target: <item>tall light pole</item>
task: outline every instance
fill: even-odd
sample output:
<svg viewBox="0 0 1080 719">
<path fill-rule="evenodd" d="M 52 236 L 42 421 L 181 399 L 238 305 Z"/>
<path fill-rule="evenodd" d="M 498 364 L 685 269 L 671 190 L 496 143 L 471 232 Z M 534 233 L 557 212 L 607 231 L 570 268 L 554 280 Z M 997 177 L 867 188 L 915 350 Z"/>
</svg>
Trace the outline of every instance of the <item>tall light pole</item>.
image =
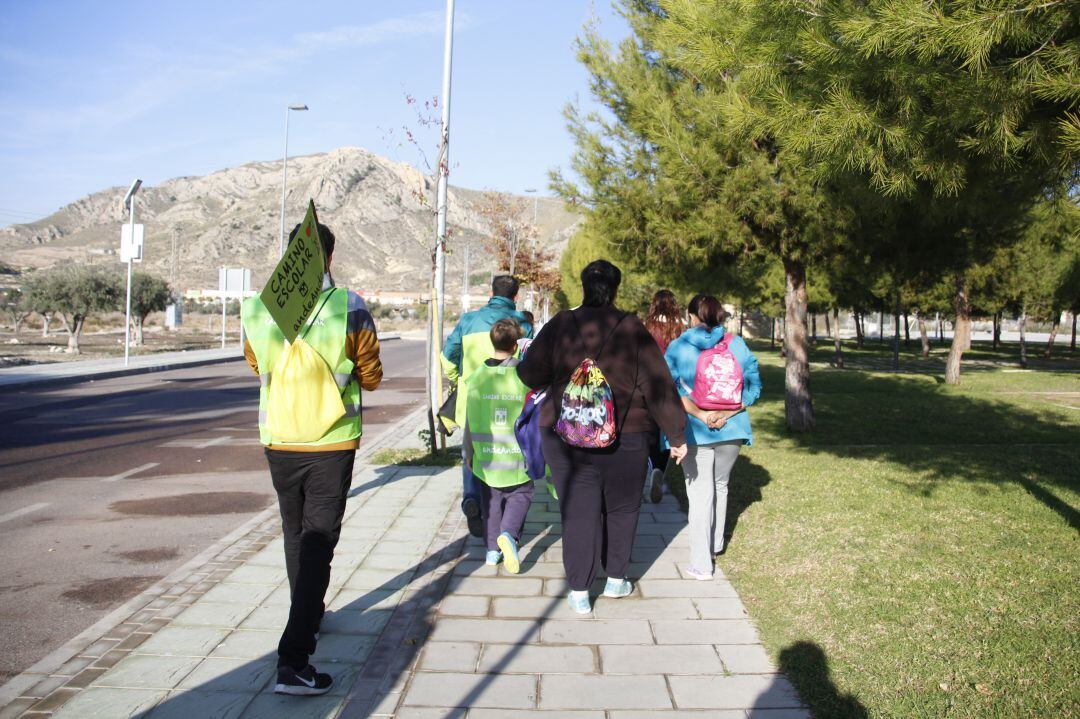
<svg viewBox="0 0 1080 719">
<path fill-rule="evenodd" d="M 446 14 L 440 133 L 440 146 L 437 165 L 437 191 L 436 195 L 437 231 L 435 252 L 434 305 L 428 309 L 433 314 L 430 321 L 428 357 L 429 395 L 429 427 L 432 433 L 430 449 L 435 450 L 435 438 L 434 433 L 435 413 L 441 401 L 440 364 L 436 355 L 444 337 L 445 283 L 445 247 L 447 232 L 447 192 L 449 160 L 449 116 L 451 93 L 452 61 L 454 14 L 454 0 L 446 0 Z"/>
<path fill-rule="evenodd" d="M 285 117 L 285 145 L 283 161 L 283 173 L 282 192 L 280 216 L 280 238 L 279 257 L 284 255 L 286 243 L 285 226 L 285 209 L 287 182 L 288 135 L 289 121 L 289 113 L 292 111 L 306 111 L 309 109 L 306 104 L 291 104 L 286 106 Z"/>
<path fill-rule="evenodd" d="M 533 223 L 535 229 L 537 220 L 538 201 L 537 188 L 526 188 L 524 191 L 527 193 L 532 195 L 534 200 L 534 208 Z"/>
<path fill-rule="evenodd" d="M 134 247 L 128 250 L 127 258 L 126 304 L 125 323 L 124 366 L 128 367 L 129 362 L 131 312 L 131 297 L 133 254 Z M 141 186 L 142 179 L 135 179 L 124 198 L 124 208 L 129 211 L 130 242 L 135 246 L 134 200 L 134 196 Z"/>
</svg>

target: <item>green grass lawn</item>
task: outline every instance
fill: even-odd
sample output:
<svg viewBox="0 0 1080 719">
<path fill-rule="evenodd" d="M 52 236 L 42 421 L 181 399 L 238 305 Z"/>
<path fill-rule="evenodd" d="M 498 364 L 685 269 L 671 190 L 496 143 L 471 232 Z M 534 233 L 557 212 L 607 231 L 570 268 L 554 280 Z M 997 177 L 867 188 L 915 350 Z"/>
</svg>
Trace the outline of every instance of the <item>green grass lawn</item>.
<svg viewBox="0 0 1080 719">
<path fill-rule="evenodd" d="M 766 391 L 752 413 L 756 442 L 742 454 L 735 470 L 729 512 L 734 537 L 719 564 L 737 587 L 773 656 L 820 719 L 836 717 L 1080 717 L 1080 379 L 1080 361 L 1065 348 L 1051 361 L 1033 359 L 1037 371 L 1016 372 L 1017 347 L 996 351 L 977 345 L 959 387 L 945 386 L 938 377 L 947 347 L 937 347 L 928 361 L 916 356 L 917 343 L 904 355 L 902 373 L 829 368 L 830 347 L 823 343 L 813 352 L 812 385 L 818 428 L 810 437 L 793 437 L 784 430 L 782 361 L 766 342 L 756 345 Z M 888 366 L 888 347 L 872 345 L 848 354 L 848 367 Z"/>
</svg>

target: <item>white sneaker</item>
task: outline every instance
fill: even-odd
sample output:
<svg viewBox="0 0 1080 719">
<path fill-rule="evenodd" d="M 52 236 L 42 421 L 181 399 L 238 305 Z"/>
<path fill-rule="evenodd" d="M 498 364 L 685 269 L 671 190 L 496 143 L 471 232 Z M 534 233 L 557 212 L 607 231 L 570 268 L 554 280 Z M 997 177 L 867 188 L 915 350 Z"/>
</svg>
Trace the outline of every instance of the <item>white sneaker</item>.
<svg viewBox="0 0 1080 719">
<path fill-rule="evenodd" d="M 711 581 L 713 578 L 713 574 L 699 570 L 691 566 L 689 566 L 684 569 L 684 573 L 689 577 L 699 581 Z"/>
</svg>

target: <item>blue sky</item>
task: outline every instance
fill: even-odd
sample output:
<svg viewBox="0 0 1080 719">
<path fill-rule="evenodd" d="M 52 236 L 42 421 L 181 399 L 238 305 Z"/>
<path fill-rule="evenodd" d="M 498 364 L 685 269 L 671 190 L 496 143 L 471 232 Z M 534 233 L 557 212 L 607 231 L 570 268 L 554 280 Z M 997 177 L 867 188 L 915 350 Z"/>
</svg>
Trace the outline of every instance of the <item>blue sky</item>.
<svg viewBox="0 0 1080 719">
<path fill-rule="evenodd" d="M 413 147 L 399 147 L 404 125 L 416 127 L 415 110 L 404 102 L 406 93 L 423 101 L 441 93 L 445 1 L 441 0 L 262 2 L 180 2 L 4 1 L 0 22 L 0 225 L 37 219 L 86 194 L 141 177 L 150 185 L 181 175 L 199 175 L 254 160 L 274 160 L 282 157 L 285 104 L 305 102 L 311 111 L 291 115 L 289 155 L 310 154 L 352 144 L 413 165 L 420 162 Z M 572 147 L 561 112 L 575 97 L 588 105 L 587 78 L 574 57 L 573 44 L 584 23 L 596 16 L 603 34 L 616 40 L 626 34 L 625 24 L 606 0 L 553 0 L 535 1 L 457 0 L 451 123 L 451 183 L 472 188 L 516 191 L 535 186 L 546 193 L 548 169 L 567 166 Z M 425 144 L 434 145 L 438 131 L 432 129 Z"/>
</svg>

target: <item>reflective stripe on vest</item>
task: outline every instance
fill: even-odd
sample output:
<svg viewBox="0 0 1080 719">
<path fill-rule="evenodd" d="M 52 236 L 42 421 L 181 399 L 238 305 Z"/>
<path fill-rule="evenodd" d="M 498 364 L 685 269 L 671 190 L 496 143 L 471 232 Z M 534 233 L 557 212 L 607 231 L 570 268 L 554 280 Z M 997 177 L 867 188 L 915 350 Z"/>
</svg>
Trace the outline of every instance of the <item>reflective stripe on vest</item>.
<svg viewBox="0 0 1080 719">
<path fill-rule="evenodd" d="M 510 487 L 519 485 L 528 480 L 525 462 L 514 432 L 514 423 L 521 412 L 527 390 L 518 378 L 515 367 L 491 367 L 482 365 L 474 371 L 466 382 L 468 407 L 469 437 L 472 444 L 472 472 L 487 485 L 493 487 Z"/>
<path fill-rule="evenodd" d="M 330 366 L 336 385 L 342 390 L 342 400 L 346 409 L 345 415 L 320 439 L 304 445 L 322 445 L 351 441 L 361 436 L 361 388 L 353 376 L 354 364 L 345 354 L 348 308 L 348 291 L 340 288 L 332 288 L 323 292 L 316 307 L 322 306 L 313 322 L 303 335 L 304 339 Z M 265 445 L 275 444 L 267 426 L 269 387 L 273 380 L 271 370 L 286 345 L 284 337 L 259 297 L 255 296 L 243 301 L 242 318 L 244 329 L 256 357 L 260 375 L 259 427 L 261 442 Z"/>
</svg>

